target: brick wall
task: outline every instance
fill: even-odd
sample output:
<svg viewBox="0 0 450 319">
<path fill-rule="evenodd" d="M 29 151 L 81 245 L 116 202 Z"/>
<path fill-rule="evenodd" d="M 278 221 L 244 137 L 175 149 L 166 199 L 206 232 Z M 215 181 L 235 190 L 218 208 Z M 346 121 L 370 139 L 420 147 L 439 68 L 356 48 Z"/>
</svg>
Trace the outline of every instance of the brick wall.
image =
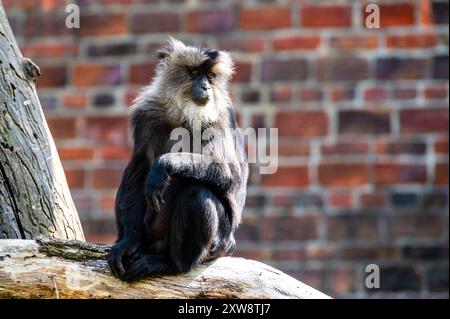
<svg viewBox="0 0 450 319">
<path fill-rule="evenodd" d="M 113 209 L 115 192 L 130 152 L 127 122 L 127 107 L 139 88 L 151 79 L 155 64 L 154 53 L 169 33 L 185 40 L 232 51 L 238 67 L 231 89 L 243 127 L 278 127 L 280 136 L 280 166 L 277 174 L 261 176 L 253 169 L 248 190 L 249 195 L 243 223 L 238 233 L 238 255 L 269 263 L 317 288 L 337 297 L 448 297 L 448 130 L 449 126 L 448 53 L 448 1 L 377 1 L 381 9 L 381 29 L 367 29 L 363 26 L 365 1 L 322 1 L 294 0 L 238 1 L 78 0 L 81 10 L 81 29 L 71 30 L 64 28 L 66 0 L 2 0 L 24 55 L 36 60 L 43 70 L 37 90 L 58 147 L 72 192 L 88 238 L 94 241 L 111 242 L 115 236 Z M 364 288 L 365 265 L 376 262 L 381 268 L 381 290 L 369 291 Z"/>
</svg>

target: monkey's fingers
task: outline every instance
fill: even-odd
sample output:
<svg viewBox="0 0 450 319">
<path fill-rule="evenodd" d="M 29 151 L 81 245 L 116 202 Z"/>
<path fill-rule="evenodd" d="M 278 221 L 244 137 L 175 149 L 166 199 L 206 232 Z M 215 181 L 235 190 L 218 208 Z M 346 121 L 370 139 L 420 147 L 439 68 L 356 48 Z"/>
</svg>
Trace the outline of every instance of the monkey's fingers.
<svg viewBox="0 0 450 319">
<path fill-rule="evenodd" d="M 157 212 L 159 212 L 161 211 L 164 204 L 164 201 L 162 197 L 161 192 L 154 190 L 147 196 L 147 202 L 149 207 L 153 210 Z"/>
<path fill-rule="evenodd" d="M 121 279 L 130 283 L 135 282 L 142 278 L 146 276 L 148 272 L 148 262 L 147 258 L 141 258 L 137 260 L 130 266 L 130 267 L 121 277 Z"/>
<path fill-rule="evenodd" d="M 109 256 L 108 260 L 111 270 L 114 276 L 118 278 L 124 273 L 125 273 L 125 269 L 123 265 L 123 262 L 124 250 L 117 250 L 113 252 Z"/>
</svg>

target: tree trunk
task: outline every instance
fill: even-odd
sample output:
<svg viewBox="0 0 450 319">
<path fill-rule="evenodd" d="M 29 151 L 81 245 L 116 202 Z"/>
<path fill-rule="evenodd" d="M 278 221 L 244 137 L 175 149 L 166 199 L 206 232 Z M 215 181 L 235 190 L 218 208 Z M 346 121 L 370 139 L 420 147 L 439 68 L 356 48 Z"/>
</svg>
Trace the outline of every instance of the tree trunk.
<svg viewBox="0 0 450 319">
<path fill-rule="evenodd" d="M 93 244 L 77 241 L 65 241 L 39 237 L 37 241 L 31 240 L 0 240 L 0 298 L 162 298 L 279 298 L 320 299 L 329 297 L 316 290 L 273 268 L 258 262 L 240 258 L 224 257 L 196 267 L 191 272 L 176 276 L 157 277 L 130 284 L 121 281 L 112 276 L 105 260 L 110 246 Z"/>
<path fill-rule="evenodd" d="M 33 238 L 39 234 L 48 235 L 63 239 L 75 239 L 84 240 L 82 229 L 55 146 L 43 114 L 35 89 L 34 81 L 39 74 L 39 69 L 29 59 L 23 58 L 18 47 L 9 25 L 2 5 L 0 0 L 0 238 L 19 238 L 26 239 Z"/>
</svg>

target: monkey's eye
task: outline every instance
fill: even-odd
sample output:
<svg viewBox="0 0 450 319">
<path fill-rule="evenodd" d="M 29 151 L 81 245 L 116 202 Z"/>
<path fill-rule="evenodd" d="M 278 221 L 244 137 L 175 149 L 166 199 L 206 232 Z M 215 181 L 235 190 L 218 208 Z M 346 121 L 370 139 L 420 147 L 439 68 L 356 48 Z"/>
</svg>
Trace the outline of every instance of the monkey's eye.
<svg viewBox="0 0 450 319">
<path fill-rule="evenodd" d="M 193 76 L 198 76 L 199 74 L 199 70 L 197 69 L 188 69 L 188 72 Z"/>
<path fill-rule="evenodd" d="M 208 72 L 207 76 L 209 80 L 211 80 L 215 78 L 215 74 L 212 72 Z"/>
</svg>

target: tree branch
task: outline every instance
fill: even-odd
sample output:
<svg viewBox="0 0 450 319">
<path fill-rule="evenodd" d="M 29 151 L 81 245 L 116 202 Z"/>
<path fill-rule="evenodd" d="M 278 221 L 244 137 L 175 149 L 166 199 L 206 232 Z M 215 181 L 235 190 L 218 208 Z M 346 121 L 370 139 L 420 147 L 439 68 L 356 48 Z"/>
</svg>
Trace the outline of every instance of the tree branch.
<svg viewBox="0 0 450 319">
<path fill-rule="evenodd" d="M 0 240 L 0 298 L 297 298 L 304 299 L 329 297 L 274 268 L 258 262 L 241 258 L 225 257 L 200 265 L 187 274 L 149 278 L 133 284 L 128 284 L 113 277 L 105 260 L 110 248 L 108 245 L 95 244 L 72 240 L 68 241 L 45 237 L 39 237 L 35 240 Z"/>
</svg>

